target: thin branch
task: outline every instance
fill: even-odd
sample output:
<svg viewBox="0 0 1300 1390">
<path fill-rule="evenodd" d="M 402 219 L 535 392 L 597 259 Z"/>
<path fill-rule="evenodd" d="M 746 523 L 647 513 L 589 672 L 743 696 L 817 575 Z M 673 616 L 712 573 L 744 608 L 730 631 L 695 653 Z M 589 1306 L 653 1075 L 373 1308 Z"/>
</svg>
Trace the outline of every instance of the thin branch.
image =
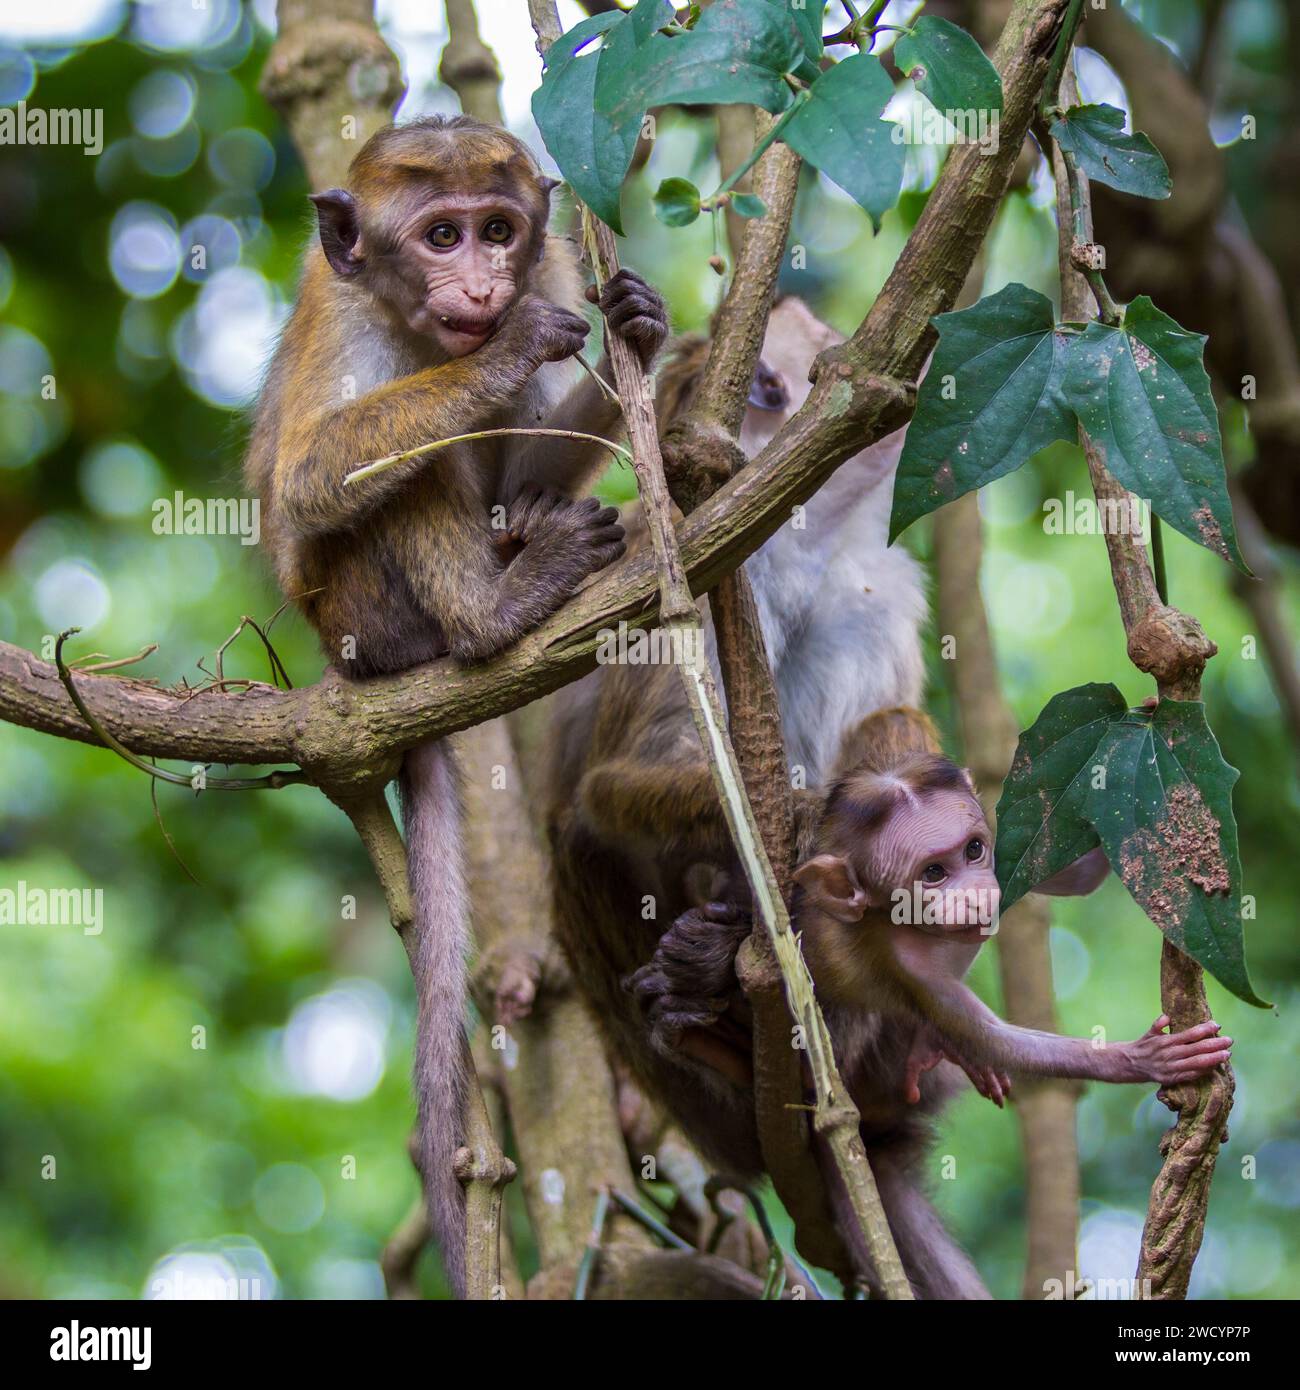
<svg viewBox="0 0 1300 1390">
<path fill-rule="evenodd" d="M 610 1204 L 610 1192 L 602 1187 L 597 1191 L 588 1240 L 579 1265 L 572 1299 L 578 1301 L 585 1301 L 604 1236 L 605 1224 Z"/>
<path fill-rule="evenodd" d="M 306 774 L 297 769 L 281 770 L 258 778 L 203 778 L 199 784 L 194 775 L 179 774 L 160 768 L 129 750 L 107 731 L 87 707 L 62 656 L 63 643 L 81 629 L 71 628 L 58 635 L 55 648 L 55 665 L 69 698 L 95 738 L 131 765 L 155 779 L 197 790 L 215 790 L 238 791 L 261 789 L 277 789 L 290 784 L 308 780 Z"/>
<path fill-rule="evenodd" d="M 406 461 L 423 456 L 456 444 L 504 436 L 526 436 L 555 437 L 590 442 L 605 448 L 617 459 L 625 457 L 626 452 L 620 445 L 602 437 L 576 431 L 536 427 L 503 427 L 470 432 L 430 442 L 359 465 L 343 477 L 344 486 L 357 483 Z"/>
</svg>

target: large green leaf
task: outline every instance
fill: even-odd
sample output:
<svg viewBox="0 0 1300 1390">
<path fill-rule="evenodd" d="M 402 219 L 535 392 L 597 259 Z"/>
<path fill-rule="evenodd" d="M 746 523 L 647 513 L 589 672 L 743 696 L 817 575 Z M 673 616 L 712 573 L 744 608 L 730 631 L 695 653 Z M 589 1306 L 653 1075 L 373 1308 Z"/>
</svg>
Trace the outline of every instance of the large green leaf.
<svg viewBox="0 0 1300 1390">
<path fill-rule="evenodd" d="M 1053 441 L 1077 437 L 1077 422 L 1063 399 L 1062 385 L 1069 339 L 1055 327 L 1052 305 L 1046 296 L 1014 283 L 971 308 L 935 317 L 939 342 L 919 396 L 897 472 L 890 531 L 891 542 L 917 518 L 1013 470 Z"/>
<path fill-rule="evenodd" d="M 805 40 L 791 10 L 779 0 L 715 0 L 688 33 L 672 36 L 656 32 L 660 23 L 647 21 L 618 35 L 599 71 L 595 94 L 595 109 L 619 124 L 634 118 L 638 125 L 649 105 L 749 103 L 777 113 L 788 107 L 793 95 L 782 75 L 794 70 L 805 59 Z M 658 0 L 640 0 L 629 20 L 651 14 L 658 21 L 658 10 L 643 9 Z"/>
<path fill-rule="evenodd" d="M 1116 721 L 1128 713 L 1122 695 L 1113 684 L 1088 684 L 1053 696 L 1031 728 L 1022 734 L 997 807 L 996 867 L 1002 894 L 1002 910 L 1098 845 L 1100 838 L 1084 810 L 1101 740 Z"/>
<path fill-rule="evenodd" d="M 1245 964 L 1241 904 L 1241 867 L 1231 796 L 1238 772 L 1225 763 L 1199 703 L 1162 700 L 1156 710 L 1128 710 L 1114 685 L 1091 684 L 1056 695 L 1022 736 L 999 802 L 996 859 L 1002 910 L 1100 844 L 1114 871 L 1162 932 L 1240 999 L 1266 1008 L 1251 986 Z"/>
<path fill-rule="evenodd" d="M 1172 184 L 1168 168 L 1162 156 L 1148 137 L 1142 133 L 1124 134 L 1125 112 L 1107 104 L 1071 107 L 1051 128 L 1051 134 L 1063 150 L 1073 153 L 1089 178 L 1126 193 L 1150 199 L 1162 199 L 1171 196 Z"/>
<path fill-rule="evenodd" d="M 946 19 L 922 15 L 909 34 L 902 35 L 894 46 L 894 55 L 899 67 L 940 112 L 1001 112 L 1003 90 L 1000 76 L 979 45 L 968 33 Z"/>
<path fill-rule="evenodd" d="M 1143 295 L 1128 306 L 1121 329 L 1094 322 L 1070 344 L 1064 384 L 1065 397 L 1102 453 L 1107 467 L 1128 490 L 1149 501 L 1155 512 L 1177 530 L 1249 573 L 1238 547 L 1226 481 L 1217 414 L 1203 362 L 1204 337 L 1187 332 Z"/>
<path fill-rule="evenodd" d="M 808 162 L 825 173 L 869 213 L 877 227 L 881 216 L 898 201 L 904 165 L 904 145 L 895 139 L 898 126 L 878 119 L 893 94 L 893 84 L 876 57 L 859 53 L 845 59 L 818 77 L 800 108 L 783 128 L 782 139 Z"/>
<path fill-rule="evenodd" d="M 1106 773 L 1104 786 L 1089 788 L 1087 810 L 1111 864 L 1133 896 L 1171 942 L 1191 956 L 1236 996 L 1251 1004 L 1268 1007 L 1253 991 L 1244 959 L 1240 862 L 1231 791 L 1239 775 L 1223 758 L 1200 703 L 1162 700 L 1154 712 L 1134 711 L 1112 727 L 1099 752 Z"/>
<path fill-rule="evenodd" d="M 634 152 L 642 114 L 637 112 L 614 118 L 594 110 L 594 96 L 599 67 L 608 50 L 581 52 L 601 34 L 630 32 L 630 24 L 623 12 L 610 12 L 583 21 L 556 40 L 549 51 L 542 84 L 532 97 L 532 113 L 546 146 L 565 179 L 596 214 L 616 231 L 622 233 L 620 205 L 622 183 Z"/>
</svg>

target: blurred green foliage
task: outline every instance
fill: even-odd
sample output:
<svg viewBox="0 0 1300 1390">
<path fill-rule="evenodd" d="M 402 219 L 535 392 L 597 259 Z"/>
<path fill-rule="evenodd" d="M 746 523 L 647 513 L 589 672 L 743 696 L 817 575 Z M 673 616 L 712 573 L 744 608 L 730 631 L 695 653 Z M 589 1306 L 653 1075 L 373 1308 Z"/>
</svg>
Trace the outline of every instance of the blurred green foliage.
<svg viewBox="0 0 1300 1390">
<path fill-rule="evenodd" d="M 265 1297 L 380 1295 L 378 1252 L 417 1194 L 404 1142 L 413 1116 L 405 1074 L 413 1016 L 405 961 L 359 846 L 343 817 L 311 789 L 195 796 L 162 785 L 157 804 L 177 852 L 170 852 L 142 776 L 104 751 L 0 725 L 0 887 L 102 887 L 103 933 L 37 925 L 0 927 L 0 1295 L 136 1295 L 177 1273 L 249 1278 Z M 103 40 L 26 53 L 0 40 L 0 99 L 104 109 L 105 152 L 0 146 L 0 637 L 38 652 L 62 626 L 84 624 L 71 654 L 160 649 L 133 671 L 169 685 L 188 678 L 247 613 L 264 619 L 279 603 L 256 550 L 233 536 L 157 536 L 150 525 L 155 498 L 236 496 L 244 420 L 237 407 L 287 300 L 307 222 L 302 169 L 255 85 L 270 37 L 251 11 L 213 1 L 198 39 L 155 27 L 182 5 L 165 0 L 149 16 L 110 3 Z M 1295 882 L 1300 846 L 1296 766 L 1263 661 L 1245 655 L 1250 619 L 1230 594 L 1227 566 L 1173 535 L 1167 540 L 1173 601 L 1199 616 L 1221 651 L 1206 673 L 1205 698 L 1227 760 L 1244 772 L 1236 799 L 1247 885 L 1258 906 L 1247 936 L 1254 980 L 1279 1011 L 1252 1011 L 1210 984 L 1216 1015 L 1236 1040 L 1237 1098 L 1193 1289 L 1199 1295 L 1293 1297 L 1300 1291 Z M 1006 689 L 1023 727 L 1057 689 L 1111 679 L 1135 702 L 1148 691 L 1127 660 L 1101 539 L 1043 533 L 1042 501 L 1088 488 L 1078 450 L 1062 446 L 989 491 L 985 582 Z M 1058 906 L 1053 947 L 1064 1028 L 1135 1037 L 1158 1012 L 1159 934 L 1113 879 L 1095 897 Z M 1144 1088 L 1091 1088 L 1079 1105 L 1085 1274 L 1128 1276 L 1167 1114 Z M 998 1296 L 1018 1294 L 1024 1238 L 1021 1160 L 1015 1119 L 969 1094 L 947 1116 L 935 1156 L 955 1159 L 955 1179 L 935 1182 L 938 1200 Z M 912 158 L 904 200 L 874 238 L 862 212 L 807 175 L 794 237 L 808 258 L 781 281 L 846 330 L 868 309 L 922 204 L 935 162 Z M 663 287 L 679 329 L 703 328 L 719 291 L 710 218 L 672 232 L 652 218 L 649 192 L 672 173 L 711 187 L 712 128 L 704 119 L 673 114 L 625 199 L 629 260 Z M 1248 221 L 1272 216 L 1265 156 L 1294 97 L 1282 43 L 1283 0 L 1235 0 L 1223 105 L 1260 115 L 1259 141 L 1229 151 L 1233 183 Z M 985 292 L 1016 279 L 1052 294 L 1056 237 L 1041 186 L 1008 201 L 991 244 Z M 313 681 L 322 664 L 304 624 L 285 614 L 273 635 L 296 683 Z M 1201 7 L 1167 0 L 1143 12 L 1175 44 L 1196 42 Z M 246 633 L 227 656 L 226 674 L 267 677 L 260 645 Z M 188 269 L 187 227 L 203 215 L 213 255 L 206 269 Z M 955 728 L 934 633 L 928 643 L 936 713 Z M 405 35 L 407 67 L 428 73 L 439 35 Z M 411 109 L 450 108 L 449 93 L 418 82 Z M 997 1006 L 996 961 L 986 952 L 973 983 Z M 1294 555 L 1284 557 L 1285 603 L 1293 620 L 1300 600 Z M 1243 420 L 1225 422 L 1234 459 L 1250 457 Z M 605 491 L 630 496 L 630 477 L 609 475 Z"/>
</svg>

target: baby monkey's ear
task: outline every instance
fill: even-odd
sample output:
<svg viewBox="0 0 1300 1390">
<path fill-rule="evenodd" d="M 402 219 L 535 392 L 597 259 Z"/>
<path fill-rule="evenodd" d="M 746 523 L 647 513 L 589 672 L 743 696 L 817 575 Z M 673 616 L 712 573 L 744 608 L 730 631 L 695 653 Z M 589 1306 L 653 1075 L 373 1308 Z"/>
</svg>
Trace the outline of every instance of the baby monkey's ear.
<svg viewBox="0 0 1300 1390">
<path fill-rule="evenodd" d="M 839 921 L 850 924 L 860 921 L 867 907 L 872 905 L 870 894 L 862 885 L 852 865 L 842 856 L 825 853 L 815 856 L 796 868 L 793 877 L 803 889 L 814 906 Z"/>
</svg>

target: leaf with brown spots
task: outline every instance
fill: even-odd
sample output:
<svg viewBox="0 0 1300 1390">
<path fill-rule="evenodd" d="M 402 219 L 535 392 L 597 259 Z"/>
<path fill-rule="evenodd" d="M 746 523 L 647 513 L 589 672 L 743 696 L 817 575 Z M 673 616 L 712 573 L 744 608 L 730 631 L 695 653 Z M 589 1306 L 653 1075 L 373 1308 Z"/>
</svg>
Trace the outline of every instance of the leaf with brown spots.
<svg viewBox="0 0 1300 1390">
<path fill-rule="evenodd" d="M 1112 726 L 1097 751 L 1105 772 L 1104 785 L 1089 790 L 1083 812 L 1095 827 L 1110 862 L 1130 892 L 1166 936 L 1236 996 L 1251 1004 L 1268 1008 L 1251 986 L 1244 957 L 1241 869 L 1231 791 L 1240 773 L 1225 762 L 1200 703 L 1163 700 L 1152 714 L 1134 710 Z"/>
<path fill-rule="evenodd" d="M 1149 501 L 1156 514 L 1177 530 L 1250 574 L 1238 547 L 1227 486 L 1217 413 L 1203 364 L 1204 336 L 1187 332 L 1143 295 L 1128 306 L 1120 329 L 1094 321 L 1071 344 L 1064 379 L 1064 397 L 1100 450 L 1108 470 L 1130 491 Z"/>
<path fill-rule="evenodd" d="M 890 542 L 918 518 L 959 497 L 1013 471 L 1054 441 L 1077 439 L 1077 420 L 1064 402 L 1062 388 L 1066 356 L 1077 329 L 1059 330 L 1048 298 L 1020 284 L 1012 284 L 968 309 L 934 317 L 940 340 L 921 390 L 897 471 L 890 528 Z"/>
<path fill-rule="evenodd" d="M 1069 866 L 1101 842 L 1084 809 L 1100 742 L 1128 711 L 1122 695 L 1113 684 L 1088 684 L 1053 696 L 1030 729 L 1022 733 L 997 809 L 996 866 L 1004 911 L 1027 892 Z"/>
</svg>

